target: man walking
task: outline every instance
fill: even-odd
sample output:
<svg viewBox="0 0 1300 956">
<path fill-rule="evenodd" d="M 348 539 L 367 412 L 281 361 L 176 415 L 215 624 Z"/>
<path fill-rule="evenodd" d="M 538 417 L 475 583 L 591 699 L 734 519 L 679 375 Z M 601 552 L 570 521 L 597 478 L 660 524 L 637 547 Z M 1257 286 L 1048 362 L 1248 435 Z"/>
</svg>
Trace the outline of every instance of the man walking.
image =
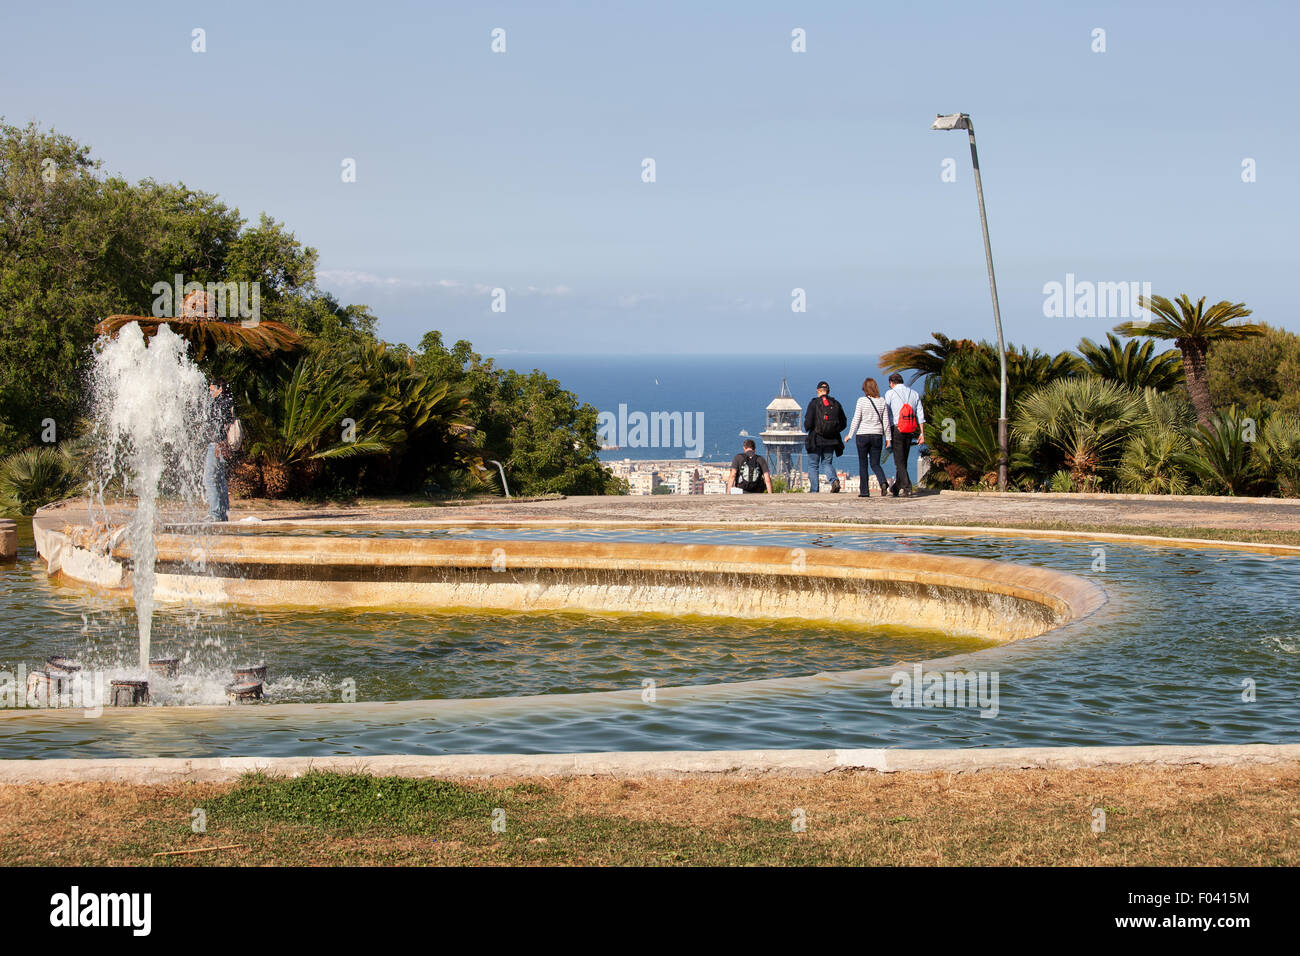
<svg viewBox="0 0 1300 956">
<path fill-rule="evenodd" d="M 772 493 L 772 485 L 769 466 L 765 458 L 757 454 L 755 440 L 747 438 L 743 444 L 743 452 L 733 458 L 726 482 L 728 493 L 733 487 L 745 493 Z"/>
<path fill-rule="evenodd" d="M 903 376 L 896 372 L 889 377 L 890 387 L 884 397 L 890 413 L 891 423 L 890 433 L 885 444 L 892 448 L 895 471 L 892 493 L 894 497 L 912 497 L 913 489 L 908 470 L 908 460 L 913 441 L 925 444 L 924 429 L 925 419 L 920 396 L 916 391 L 903 385 Z"/>
<path fill-rule="evenodd" d="M 843 407 L 837 400 L 830 396 L 828 382 L 820 381 L 817 387 L 817 397 L 811 400 L 806 410 L 803 427 L 806 433 L 805 448 L 809 455 L 810 493 L 818 493 L 821 468 L 825 463 L 831 482 L 830 490 L 833 494 L 840 492 L 840 484 L 834 469 L 834 458 L 843 454 L 844 446 L 841 434 L 848 423 Z"/>
</svg>

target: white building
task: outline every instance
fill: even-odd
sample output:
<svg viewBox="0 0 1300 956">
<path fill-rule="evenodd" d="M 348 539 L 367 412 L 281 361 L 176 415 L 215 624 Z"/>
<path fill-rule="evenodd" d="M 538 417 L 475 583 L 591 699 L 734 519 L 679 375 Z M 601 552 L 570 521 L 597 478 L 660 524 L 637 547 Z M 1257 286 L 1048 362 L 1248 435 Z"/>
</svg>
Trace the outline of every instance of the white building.
<svg viewBox="0 0 1300 956">
<path fill-rule="evenodd" d="M 795 457 L 803 452 L 806 433 L 802 431 L 802 408 L 789 391 L 786 379 L 783 378 L 779 393 L 766 408 L 766 427 L 760 436 L 773 478 L 787 476 L 792 472 Z"/>
</svg>

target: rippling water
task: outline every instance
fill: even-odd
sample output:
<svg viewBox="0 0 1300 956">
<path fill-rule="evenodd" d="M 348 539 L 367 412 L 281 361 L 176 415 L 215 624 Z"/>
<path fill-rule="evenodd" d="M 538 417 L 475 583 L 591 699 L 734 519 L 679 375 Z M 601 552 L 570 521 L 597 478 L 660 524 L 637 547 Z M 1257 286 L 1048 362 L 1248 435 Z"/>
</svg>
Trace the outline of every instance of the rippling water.
<svg viewBox="0 0 1300 956">
<path fill-rule="evenodd" d="M 1229 551 L 1002 538 L 859 532 L 746 531 L 449 529 L 438 533 L 490 538 L 552 538 L 910 550 L 1037 564 L 1092 577 L 1111 598 L 1095 615 L 1045 636 L 1002 647 L 918 632 L 635 616 L 260 612 L 246 609 L 165 611 L 155 627 L 156 646 L 188 647 L 187 671 L 211 675 L 181 693 L 219 698 L 222 669 L 234 659 L 265 659 L 271 668 L 270 694 L 278 701 L 336 699 L 342 680 L 357 680 L 357 701 L 511 696 L 507 699 L 357 706 L 355 712 L 266 706 L 217 710 L 158 708 L 90 719 L 77 712 L 11 712 L 0 720 L 0 756 L 438 753 L 833 747 L 923 747 L 1091 744 L 1296 742 L 1300 723 L 1300 561 Z M 20 563 L 0 568 L 0 662 L 33 664 L 51 654 L 75 652 L 92 661 L 113 661 L 135 638 L 130 609 L 116 601 L 46 581 L 27 544 Z M 997 673 L 999 693 L 996 717 L 972 707 L 895 708 L 889 679 L 875 675 L 802 686 L 727 687 L 705 699 L 642 699 L 639 688 L 646 677 L 662 686 L 731 681 L 853 668 L 961 654 L 935 667 Z M 565 695 L 630 687 L 627 694 Z"/>
</svg>

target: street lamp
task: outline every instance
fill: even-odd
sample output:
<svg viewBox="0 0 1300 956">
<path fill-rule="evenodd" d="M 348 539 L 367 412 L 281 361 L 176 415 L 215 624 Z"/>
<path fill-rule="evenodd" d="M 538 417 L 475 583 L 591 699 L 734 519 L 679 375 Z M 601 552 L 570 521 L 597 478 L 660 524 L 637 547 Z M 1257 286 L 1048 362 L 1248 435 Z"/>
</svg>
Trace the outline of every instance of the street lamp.
<svg viewBox="0 0 1300 956">
<path fill-rule="evenodd" d="M 990 242 L 977 153 L 974 127 L 969 115 L 964 113 L 939 114 L 931 125 L 931 130 L 951 130 L 964 129 L 968 131 L 981 225 L 982 229 L 999 351 L 1001 400 L 998 427 L 999 454 L 998 471 L 998 491 L 1005 491 L 1007 486 L 1009 457 L 1007 410 L 1007 386 L 1006 353 L 1003 336 Z"/>
</svg>

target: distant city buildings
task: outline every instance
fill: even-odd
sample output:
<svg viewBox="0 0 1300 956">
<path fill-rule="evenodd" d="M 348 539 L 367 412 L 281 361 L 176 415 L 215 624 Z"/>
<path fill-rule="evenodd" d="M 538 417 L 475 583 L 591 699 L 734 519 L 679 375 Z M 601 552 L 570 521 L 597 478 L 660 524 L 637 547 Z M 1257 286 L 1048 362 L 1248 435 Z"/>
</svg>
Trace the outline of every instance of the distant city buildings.
<svg viewBox="0 0 1300 956">
<path fill-rule="evenodd" d="M 636 495 L 665 494 L 699 495 L 725 492 L 725 480 L 729 468 L 724 465 L 712 465 L 693 459 L 653 460 L 635 460 L 626 458 L 620 461 L 604 462 L 604 466 L 614 475 L 627 481 L 630 493 Z"/>
<path fill-rule="evenodd" d="M 698 495 L 725 494 L 730 463 L 709 463 L 693 459 L 638 460 L 625 458 L 620 461 L 608 461 L 603 464 L 616 476 L 627 481 L 631 495 L 671 494 L 678 495 Z M 808 492 L 810 485 L 809 476 L 803 469 L 804 443 L 806 433 L 802 431 L 802 408 L 792 396 L 783 377 L 779 392 L 766 409 L 766 428 L 759 436 L 774 480 L 784 479 L 786 490 Z M 858 476 L 838 471 L 843 494 L 857 494 L 860 486 Z M 870 476 L 870 492 L 879 495 L 878 482 Z M 829 482 L 823 482 L 822 492 L 829 493 Z"/>
<path fill-rule="evenodd" d="M 672 494 L 677 495 L 701 495 L 726 494 L 725 482 L 731 465 L 700 463 L 685 469 L 677 460 L 624 460 L 603 463 L 614 475 L 628 481 L 630 495 Z M 795 470 L 785 474 L 787 490 L 794 492 L 808 492 L 810 483 L 807 471 Z M 842 488 L 841 494 L 857 494 L 860 488 L 859 477 L 840 468 L 837 472 Z M 870 494 L 877 495 L 881 492 L 873 474 L 869 479 Z M 829 482 L 823 481 L 821 493 L 829 493 Z"/>
</svg>

